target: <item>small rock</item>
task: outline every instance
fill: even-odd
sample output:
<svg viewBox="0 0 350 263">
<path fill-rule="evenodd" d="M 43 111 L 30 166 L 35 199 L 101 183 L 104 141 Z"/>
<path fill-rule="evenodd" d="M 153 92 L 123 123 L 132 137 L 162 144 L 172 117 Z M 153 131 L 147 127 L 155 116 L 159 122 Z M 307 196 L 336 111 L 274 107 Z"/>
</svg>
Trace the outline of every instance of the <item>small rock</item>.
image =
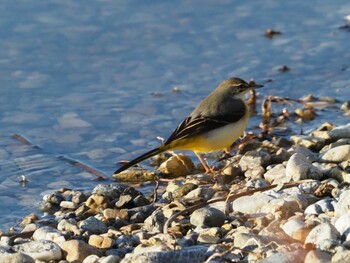
<svg viewBox="0 0 350 263">
<path fill-rule="evenodd" d="M 106 249 L 111 248 L 114 244 L 114 240 L 112 238 L 108 237 L 104 237 L 96 235 L 91 235 L 89 238 L 89 239 L 88 243 L 93 246 L 97 248 Z"/>
<path fill-rule="evenodd" d="M 304 263 L 326 263 L 331 262 L 332 256 L 330 254 L 318 249 L 314 250 L 310 250 L 307 254 L 305 258 L 305 259 Z"/>
<path fill-rule="evenodd" d="M 305 243 L 306 244 L 310 243 L 311 244 L 315 245 L 316 247 L 321 248 L 324 246 L 323 242 L 327 240 L 334 240 L 339 239 L 340 235 L 337 229 L 332 225 L 328 223 L 322 223 L 312 229 L 306 238 Z"/>
<path fill-rule="evenodd" d="M 99 263 L 99 259 L 101 258 L 96 255 L 91 255 L 87 257 L 83 260 L 83 263 Z"/>
<path fill-rule="evenodd" d="M 57 229 L 60 231 L 66 231 L 74 233 L 74 235 L 81 235 L 81 231 L 76 224 L 75 220 L 71 220 L 71 221 L 64 219 L 62 220 L 61 220 L 57 226 Z"/>
<path fill-rule="evenodd" d="M 47 240 L 60 244 L 66 241 L 65 237 L 57 230 L 54 228 L 47 226 L 43 227 L 42 227 L 36 230 L 33 235 L 33 239 L 37 241 L 42 240 Z"/>
<path fill-rule="evenodd" d="M 347 212 L 347 213 L 343 215 L 336 220 L 334 225 L 339 232 L 340 234 L 344 235 L 346 241 L 350 241 L 350 212 Z"/>
<path fill-rule="evenodd" d="M 291 156 L 291 157 L 287 163 L 286 170 L 286 174 L 287 178 L 292 178 L 293 181 L 297 181 L 307 179 L 314 179 L 318 180 L 323 177 L 322 176 L 322 172 L 318 170 L 316 166 L 313 166 L 310 160 L 304 154 L 300 153 L 296 153 Z"/>
<path fill-rule="evenodd" d="M 264 259 L 259 261 L 259 263 L 278 263 L 282 262 L 285 263 L 304 262 L 305 256 L 306 258 L 307 251 L 303 250 L 297 250 L 295 251 L 284 251 L 275 253 L 268 257 Z"/>
<path fill-rule="evenodd" d="M 20 252 L 28 255 L 35 260 L 49 262 L 47 261 L 56 260 L 58 261 L 62 259 L 62 255 L 61 248 L 55 243 L 51 241 L 46 240 L 42 240 L 40 241 L 32 241 L 13 246 L 13 250 L 17 252 Z"/>
<path fill-rule="evenodd" d="M 35 261 L 32 257 L 26 254 L 18 252 L 19 253 L 11 253 L 0 251 L 0 263 L 34 263 Z"/>
<path fill-rule="evenodd" d="M 159 210 L 156 210 L 144 221 L 146 230 L 152 232 L 162 232 L 166 220 L 162 210 L 158 209 Z"/>
<path fill-rule="evenodd" d="M 60 203 L 60 207 L 67 209 L 76 209 L 78 206 L 79 205 L 75 203 L 70 201 L 63 201 Z"/>
<path fill-rule="evenodd" d="M 290 180 L 286 177 L 286 169 L 283 164 L 278 164 L 274 166 L 269 166 L 267 167 L 267 171 L 264 175 L 264 177 L 268 182 L 272 184 L 275 184 L 287 182 Z"/>
<path fill-rule="evenodd" d="M 79 223 L 79 227 L 83 230 L 88 231 L 93 234 L 97 234 L 106 233 L 108 229 L 105 223 L 92 216 L 91 216 L 86 219 L 82 221 Z"/>
<path fill-rule="evenodd" d="M 321 200 L 313 204 L 312 204 L 305 209 L 304 214 L 309 215 L 317 215 L 329 212 L 333 212 L 334 211 L 334 207 L 336 204 L 335 200 L 332 198 L 325 198 Z"/>
<path fill-rule="evenodd" d="M 339 126 L 330 131 L 329 130 L 329 134 L 332 138 L 332 139 L 349 138 L 350 138 L 350 123 L 347 124 L 342 126 Z"/>
<path fill-rule="evenodd" d="M 333 148 L 332 148 L 327 151 L 321 156 L 321 160 L 325 162 L 329 162 L 338 163 L 349 160 L 350 158 L 350 145 L 343 145 Z"/>
<path fill-rule="evenodd" d="M 340 249 L 340 250 L 336 252 L 333 256 L 331 260 L 332 263 L 339 263 L 350 262 L 350 250 L 342 249 Z"/>
<path fill-rule="evenodd" d="M 304 231 L 306 227 L 306 226 L 305 222 L 300 219 L 290 219 L 284 224 L 283 224 L 282 228 L 285 233 L 291 237 L 301 242 L 304 242 L 306 237 L 307 236 L 302 234 L 307 233 L 308 235 L 309 231 Z"/>
<path fill-rule="evenodd" d="M 104 196 L 110 199 L 110 200 L 117 199 L 118 199 L 120 195 L 124 192 L 125 189 L 130 187 L 124 184 L 111 184 L 107 185 L 103 184 L 99 184 L 93 189 L 92 194 L 93 195 L 99 195 Z"/>
<path fill-rule="evenodd" d="M 122 260 L 121 259 L 119 256 L 115 255 L 108 255 L 110 256 L 102 257 L 98 263 L 118 263 Z"/>
<path fill-rule="evenodd" d="M 211 207 L 205 207 L 198 209 L 191 214 L 190 219 L 191 224 L 196 226 L 207 227 L 218 227 L 222 226 L 226 218 L 225 214 L 221 211 L 215 208 Z"/>
<path fill-rule="evenodd" d="M 178 155 L 174 155 L 171 157 L 166 161 L 162 163 L 158 169 L 160 171 L 163 173 L 172 177 L 176 177 L 183 176 L 190 174 L 193 169 L 194 169 L 194 165 L 191 159 L 187 156 L 183 154 L 176 154 Z"/>
<path fill-rule="evenodd" d="M 345 190 L 340 194 L 339 199 L 335 207 L 335 217 L 340 217 L 348 212 L 349 212 L 350 208 L 350 190 Z"/>
<path fill-rule="evenodd" d="M 241 167 L 242 171 L 247 171 L 248 169 L 252 169 L 257 166 L 266 167 L 271 163 L 271 158 L 270 154 L 264 151 L 247 151 L 242 157 L 239 162 L 239 166 Z"/>
<path fill-rule="evenodd" d="M 100 252 L 95 248 L 93 247 L 81 240 L 70 240 L 65 242 L 62 246 L 62 250 L 63 250 L 67 253 L 66 260 L 70 262 L 83 262 L 84 259 L 92 254 L 100 256 Z"/>
<path fill-rule="evenodd" d="M 324 145 L 325 143 L 325 139 L 324 139 L 317 137 L 302 135 L 295 135 L 291 136 L 291 140 L 295 143 L 294 144 L 305 147 L 309 149 L 316 150 L 316 151 L 321 149 Z"/>
</svg>

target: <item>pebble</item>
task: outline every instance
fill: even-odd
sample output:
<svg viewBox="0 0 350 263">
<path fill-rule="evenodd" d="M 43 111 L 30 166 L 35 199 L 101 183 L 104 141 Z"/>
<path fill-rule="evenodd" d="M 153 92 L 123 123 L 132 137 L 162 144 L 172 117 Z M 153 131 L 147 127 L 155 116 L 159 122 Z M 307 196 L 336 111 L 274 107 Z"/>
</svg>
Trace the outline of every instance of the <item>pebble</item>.
<svg viewBox="0 0 350 263">
<path fill-rule="evenodd" d="M 42 227 L 36 230 L 33 235 L 32 238 L 37 241 L 42 240 L 48 240 L 54 242 L 58 244 L 61 244 L 66 241 L 65 237 L 56 229 L 52 227 L 46 226 L 44 227 Z"/>
<path fill-rule="evenodd" d="M 99 250 L 81 240 L 70 240 L 65 242 L 62 246 L 62 250 L 67 254 L 66 259 L 67 261 L 72 262 L 83 262 L 84 259 L 89 256 L 93 254 L 98 256 L 102 254 Z"/>
<path fill-rule="evenodd" d="M 204 207 L 199 209 L 198 209 L 193 212 L 190 217 L 190 221 L 192 225 L 196 226 L 205 227 L 218 227 L 222 226 L 226 218 L 225 214 L 221 211 L 215 208 L 211 207 Z"/>
<path fill-rule="evenodd" d="M 41 261 L 45 261 L 47 262 L 53 260 L 57 260 L 57 261 L 62 259 L 62 255 L 61 248 L 55 243 L 51 241 L 46 240 L 43 240 L 39 241 L 32 241 L 13 246 L 13 250 L 17 252 L 20 252 L 26 254 L 35 260 Z"/>
<path fill-rule="evenodd" d="M 189 174 L 193 171 L 195 166 L 194 165 L 191 158 L 183 154 L 177 154 L 172 156 L 167 160 L 160 165 L 158 169 L 160 171 L 164 174 L 171 177 L 175 177 L 184 176 Z"/>
<path fill-rule="evenodd" d="M 83 231 L 88 231 L 93 234 L 97 234 L 106 233 L 107 231 L 107 227 L 105 223 L 99 220 L 93 216 L 91 216 L 86 219 L 80 222 L 79 225 L 80 229 L 85 230 Z"/>
<path fill-rule="evenodd" d="M 338 163 L 349 160 L 350 158 L 350 145 L 342 145 L 330 149 L 323 154 L 320 159 L 324 162 Z"/>
<path fill-rule="evenodd" d="M 350 123 L 347 124 L 342 126 L 339 126 L 335 128 L 330 131 L 329 130 L 329 135 L 330 135 L 332 139 L 337 139 L 346 138 L 350 139 Z"/>
<path fill-rule="evenodd" d="M 327 246 L 322 242 L 329 240 L 335 240 L 339 238 L 340 234 L 336 228 L 332 225 L 328 223 L 322 223 L 312 229 L 306 238 L 305 243 L 306 244 L 312 244 L 316 246 L 317 248 L 321 248 Z"/>
<path fill-rule="evenodd" d="M 257 139 L 238 150 L 239 154 L 229 159 L 232 176 L 219 175 L 215 177 L 205 174 L 192 174 L 186 178 L 179 177 L 177 172 L 171 171 L 168 177 L 178 178 L 162 180 L 158 190 L 159 200 L 151 204 L 152 194 L 150 190 L 147 197 L 138 189 L 122 183 L 98 184 L 90 193 L 69 189 L 61 189 L 45 195 L 40 207 L 48 213 L 43 217 L 30 214 L 21 223 L 22 231 L 13 230 L 9 233 L 3 233 L 0 242 L 0 262 L 4 258 L 10 262 L 38 262 L 42 261 L 115 263 L 120 262 L 215 262 L 223 261 L 232 262 L 331 262 L 345 262 L 349 260 L 350 237 L 350 189 L 348 185 L 350 181 L 350 162 L 348 154 L 350 142 L 349 125 L 335 127 L 327 123 L 308 135 L 295 136 L 292 141 L 286 138 L 276 138 L 259 142 Z M 244 192 L 271 185 L 278 184 L 274 189 L 248 194 Z M 301 180 L 309 180 L 291 188 L 285 188 L 282 183 Z M 169 218 L 186 209 L 183 213 L 169 223 L 167 233 L 163 233 L 164 225 Z M 152 173 L 143 169 L 132 175 Z M 222 169 L 224 161 L 214 165 Z M 186 168 L 186 175 L 194 171 Z M 178 161 L 182 156 L 172 157 Z M 182 166 L 185 161 L 181 161 L 177 166 Z M 27 250 L 34 254 L 27 255 Z M 194 205 L 196 209 L 188 209 Z M 126 171 L 138 170 L 133 168 Z M 236 193 L 239 197 L 233 198 Z M 14 238 L 9 236 L 20 235 Z"/>
</svg>

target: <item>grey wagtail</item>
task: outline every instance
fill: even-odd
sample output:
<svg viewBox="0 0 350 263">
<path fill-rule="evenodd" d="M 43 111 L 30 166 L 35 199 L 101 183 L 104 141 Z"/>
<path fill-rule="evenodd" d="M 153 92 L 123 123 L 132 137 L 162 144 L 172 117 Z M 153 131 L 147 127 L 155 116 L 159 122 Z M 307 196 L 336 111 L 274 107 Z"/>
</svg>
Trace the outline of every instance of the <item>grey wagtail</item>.
<svg viewBox="0 0 350 263">
<path fill-rule="evenodd" d="M 149 151 L 124 165 L 114 172 L 115 175 L 138 163 L 146 159 L 165 151 L 180 150 L 190 150 L 194 152 L 204 167 L 207 173 L 211 172 L 210 168 L 199 153 L 207 153 L 224 149 L 226 153 L 230 153 L 231 146 L 244 132 L 246 128 L 249 116 L 249 111 L 244 99 L 244 95 L 249 91 L 255 88 L 264 87 L 253 83 L 249 84 L 240 78 L 230 78 L 225 80 L 200 103 L 187 118 L 185 118 L 165 142 L 157 148 Z"/>
</svg>

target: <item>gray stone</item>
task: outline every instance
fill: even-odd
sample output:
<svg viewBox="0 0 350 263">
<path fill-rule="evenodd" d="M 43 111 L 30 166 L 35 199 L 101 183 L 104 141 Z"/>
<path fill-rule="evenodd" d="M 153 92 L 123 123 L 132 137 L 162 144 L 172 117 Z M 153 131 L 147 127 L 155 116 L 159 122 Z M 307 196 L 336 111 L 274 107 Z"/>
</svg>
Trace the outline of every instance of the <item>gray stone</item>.
<svg viewBox="0 0 350 263">
<path fill-rule="evenodd" d="M 44 240 L 42 241 L 33 241 L 13 246 L 14 251 L 20 252 L 28 255 L 34 259 L 34 260 L 38 260 L 47 262 L 53 260 L 60 260 L 62 259 L 62 255 L 61 248 L 55 243 L 51 241 Z"/>
<path fill-rule="evenodd" d="M 226 218 L 225 214 L 221 211 L 215 208 L 211 207 L 205 207 L 198 209 L 191 214 L 190 219 L 191 224 L 196 226 L 213 227 L 218 227 L 222 226 Z"/>
<path fill-rule="evenodd" d="M 343 215 L 336 220 L 334 225 L 336 228 L 340 233 L 340 234 L 344 235 L 346 241 L 350 241 L 350 212 L 347 212 L 347 213 Z"/>
<path fill-rule="evenodd" d="M 345 190 L 340 194 L 339 199 L 335 207 L 335 217 L 339 217 L 347 213 L 350 209 L 350 190 Z"/>
<path fill-rule="evenodd" d="M 304 262 L 305 256 L 306 258 L 307 251 L 303 250 L 298 250 L 294 251 L 287 251 L 279 252 L 275 253 L 268 257 L 264 259 L 259 261 L 259 263 L 287 263 Z"/>
<path fill-rule="evenodd" d="M 330 131 L 329 130 L 329 135 L 330 135 L 332 139 L 349 138 L 350 138 L 350 123 L 347 124 L 342 126 L 339 126 Z"/>
<path fill-rule="evenodd" d="M 286 176 L 294 181 L 297 181 L 307 179 L 315 179 L 319 180 L 323 176 L 321 172 L 315 167 L 307 156 L 301 153 L 296 153 L 291 156 L 291 157 L 287 163 L 286 170 Z"/>
<path fill-rule="evenodd" d="M 33 235 L 33 240 L 37 241 L 42 240 L 49 240 L 58 244 L 65 242 L 66 240 L 62 233 L 54 228 L 48 226 L 44 226 L 36 230 Z"/>
<path fill-rule="evenodd" d="M 154 232 L 162 232 L 166 219 L 161 209 L 157 209 L 144 221 L 145 225 L 146 226 L 144 226 L 147 231 Z"/>
<path fill-rule="evenodd" d="M 213 188 L 209 187 L 198 187 L 190 192 L 183 197 L 186 199 L 191 199 L 202 198 L 205 200 L 209 200 L 215 194 L 215 190 Z"/>
<path fill-rule="evenodd" d="M 331 260 L 332 263 L 341 263 L 350 262 L 350 250 L 343 249 L 339 249 L 333 256 Z"/>
<path fill-rule="evenodd" d="M 141 254 L 127 254 L 121 262 L 123 263 L 146 262 L 164 262 L 181 263 L 186 262 L 197 263 L 201 263 L 205 261 L 205 254 L 209 246 L 202 245 L 193 246 L 187 247 L 181 250 L 162 251 L 156 252 L 145 252 Z"/>
<path fill-rule="evenodd" d="M 0 251 L 0 263 L 34 263 L 35 261 L 33 258 L 28 255 L 19 252 L 17 253 L 9 253 Z"/>
<path fill-rule="evenodd" d="M 119 197 L 128 186 L 124 184 L 111 184 L 107 185 L 103 184 L 99 184 L 93 189 L 92 194 L 97 195 L 101 195 L 109 198 L 112 199 L 110 200 L 119 198 Z"/>
<path fill-rule="evenodd" d="M 122 260 L 121 259 L 119 256 L 115 255 L 108 255 L 110 256 L 103 257 L 100 259 L 98 263 L 118 263 Z"/>
<path fill-rule="evenodd" d="M 270 154 L 264 151 L 247 151 L 242 157 L 239 162 L 239 166 L 241 167 L 242 171 L 246 171 L 253 168 L 258 166 L 267 167 L 271 162 L 271 158 Z"/>
<path fill-rule="evenodd" d="M 311 244 L 315 245 L 317 248 L 321 248 L 325 246 L 324 241 L 331 240 L 335 240 L 339 238 L 340 234 L 336 228 L 332 225 L 328 223 L 322 223 L 312 229 L 306 238 L 305 243 L 306 244 L 310 243 Z"/>
<path fill-rule="evenodd" d="M 339 146 L 330 149 L 323 154 L 322 153 L 321 160 L 324 162 L 329 162 L 338 163 L 349 160 L 350 158 L 350 145 L 341 145 L 343 146 Z"/>
<path fill-rule="evenodd" d="M 335 210 L 334 207 L 336 205 L 336 201 L 332 198 L 325 198 L 313 204 L 312 204 L 305 209 L 304 214 L 311 215 L 317 215 L 328 212 L 332 212 Z"/>
<path fill-rule="evenodd" d="M 274 166 L 269 166 L 267 167 L 267 171 L 264 175 L 264 177 L 266 180 L 272 184 L 276 184 L 280 183 L 289 182 L 291 178 L 286 176 L 286 169 L 283 164 L 278 164 Z"/>
<path fill-rule="evenodd" d="M 331 262 L 332 256 L 332 255 L 321 250 L 317 249 L 316 250 L 312 250 L 308 252 L 305 258 L 305 259 L 304 263 L 327 263 Z"/>
<path fill-rule="evenodd" d="M 108 229 L 105 223 L 99 220 L 93 216 L 91 216 L 86 219 L 80 222 L 79 227 L 83 230 L 90 232 L 92 234 L 97 234 L 106 233 Z"/>
</svg>

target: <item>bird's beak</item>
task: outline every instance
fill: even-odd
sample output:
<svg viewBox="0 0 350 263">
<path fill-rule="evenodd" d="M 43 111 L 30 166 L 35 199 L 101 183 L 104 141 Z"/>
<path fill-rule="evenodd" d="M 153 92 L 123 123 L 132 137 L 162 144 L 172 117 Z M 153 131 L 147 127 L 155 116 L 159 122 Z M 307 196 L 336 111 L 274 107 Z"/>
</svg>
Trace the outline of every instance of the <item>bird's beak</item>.
<svg viewBox="0 0 350 263">
<path fill-rule="evenodd" d="M 259 84 L 252 83 L 250 87 L 253 89 L 265 87 L 263 85 L 259 85 Z"/>
</svg>

